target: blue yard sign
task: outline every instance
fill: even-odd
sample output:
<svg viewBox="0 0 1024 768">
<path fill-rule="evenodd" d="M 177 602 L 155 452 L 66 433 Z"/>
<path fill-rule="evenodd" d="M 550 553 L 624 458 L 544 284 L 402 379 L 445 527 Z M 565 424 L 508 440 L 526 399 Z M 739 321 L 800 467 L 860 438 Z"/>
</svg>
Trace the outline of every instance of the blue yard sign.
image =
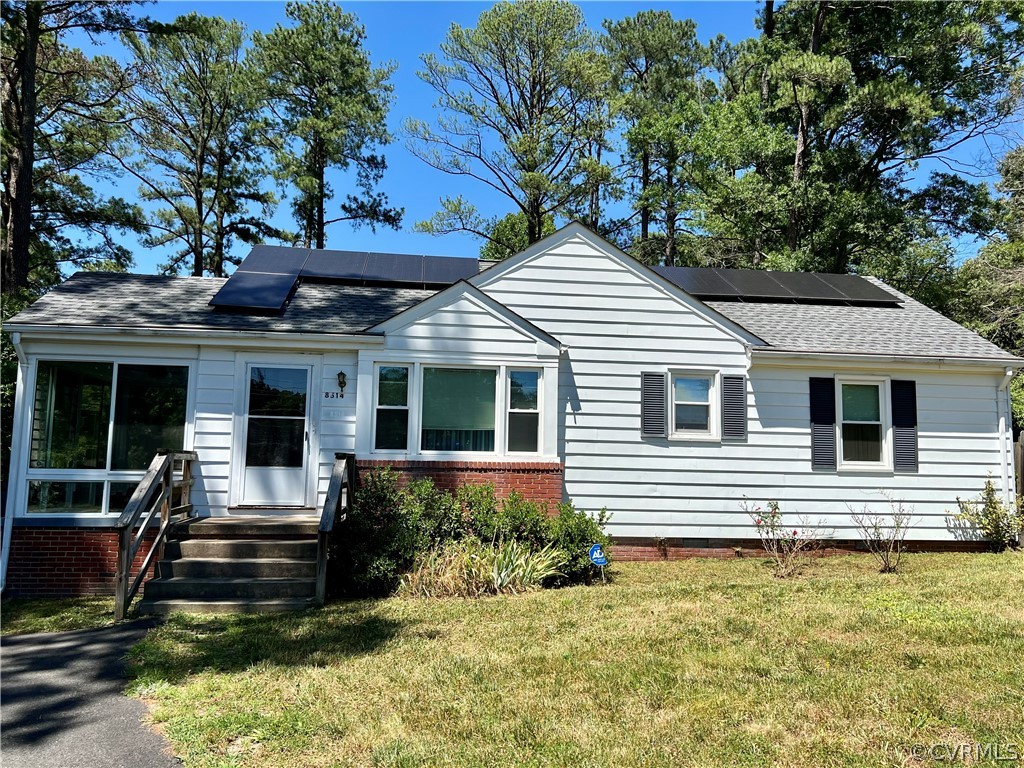
<svg viewBox="0 0 1024 768">
<path fill-rule="evenodd" d="M 603 549 L 603 545 L 598 543 L 592 545 L 589 551 L 589 557 L 594 566 L 603 567 L 609 563 Z"/>
</svg>

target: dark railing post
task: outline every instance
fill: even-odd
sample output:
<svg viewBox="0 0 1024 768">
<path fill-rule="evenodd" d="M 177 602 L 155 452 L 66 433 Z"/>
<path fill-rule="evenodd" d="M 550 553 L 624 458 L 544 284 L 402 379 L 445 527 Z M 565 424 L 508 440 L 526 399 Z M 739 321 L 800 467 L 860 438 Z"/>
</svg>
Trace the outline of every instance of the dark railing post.
<svg viewBox="0 0 1024 768">
<path fill-rule="evenodd" d="M 130 527 L 123 527 L 118 530 L 118 552 L 116 578 L 115 619 L 119 621 L 123 620 L 127 613 L 127 604 L 128 584 L 130 576 L 130 564 L 129 554 L 132 531 Z"/>
<path fill-rule="evenodd" d="M 336 522 L 345 518 L 353 500 L 355 480 L 355 454 L 336 453 L 319 525 L 317 541 L 317 572 L 316 595 L 317 602 L 322 605 L 326 600 L 326 583 L 329 546 Z"/>
</svg>

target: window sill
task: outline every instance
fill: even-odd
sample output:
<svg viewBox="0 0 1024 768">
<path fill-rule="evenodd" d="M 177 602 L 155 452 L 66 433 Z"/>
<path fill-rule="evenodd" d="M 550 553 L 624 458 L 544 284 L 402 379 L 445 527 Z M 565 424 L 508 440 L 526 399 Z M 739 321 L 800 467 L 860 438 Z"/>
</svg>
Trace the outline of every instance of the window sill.
<svg viewBox="0 0 1024 768">
<path fill-rule="evenodd" d="M 841 474 L 863 474 L 890 475 L 894 473 L 892 466 L 878 465 L 856 465 L 846 464 L 838 467 L 837 472 Z"/>
<path fill-rule="evenodd" d="M 721 443 L 721 437 L 716 435 L 690 435 L 683 433 L 673 433 L 666 438 L 671 442 L 682 443 L 688 443 L 692 442 L 699 443 Z"/>
<path fill-rule="evenodd" d="M 58 515 L 27 514 L 16 516 L 12 523 L 16 527 L 86 527 L 115 528 L 120 515 L 74 515 L 70 514 Z"/>
</svg>

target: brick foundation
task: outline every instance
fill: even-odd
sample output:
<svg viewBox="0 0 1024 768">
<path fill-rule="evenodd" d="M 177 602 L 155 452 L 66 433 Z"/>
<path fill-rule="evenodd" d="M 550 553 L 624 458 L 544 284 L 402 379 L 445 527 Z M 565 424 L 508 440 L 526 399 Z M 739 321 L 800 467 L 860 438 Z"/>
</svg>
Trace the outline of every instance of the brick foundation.
<svg viewBox="0 0 1024 768">
<path fill-rule="evenodd" d="M 675 538 L 669 539 L 614 537 L 609 552 L 613 559 L 621 561 L 646 561 L 679 560 L 697 557 L 711 558 L 762 557 L 766 555 L 759 540 L 690 539 Z M 937 541 L 908 541 L 905 546 L 907 552 L 981 552 L 987 549 L 986 542 L 962 541 L 941 542 Z M 815 556 L 824 556 L 848 554 L 867 554 L 862 542 L 836 540 L 808 554 Z"/>
<path fill-rule="evenodd" d="M 514 490 L 531 500 L 542 502 L 552 506 L 563 500 L 563 465 L 558 462 L 523 462 L 415 461 L 363 460 L 358 462 L 358 471 L 364 472 L 377 467 L 390 466 L 400 473 L 400 484 L 424 477 L 431 477 L 438 487 L 452 492 L 462 484 L 475 484 L 492 483 L 499 498 L 503 498 Z"/>
<path fill-rule="evenodd" d="M 117 531 L 107 528 L 16 527 L 12 531 L 11 547 L 4 597 L 56 597 L 90 595 L 109 595 L 114 593 L 118 543 Z M 146 541 L 136 555 L 136 563 L 140 565 L 150 548 Z"/>
</svg>

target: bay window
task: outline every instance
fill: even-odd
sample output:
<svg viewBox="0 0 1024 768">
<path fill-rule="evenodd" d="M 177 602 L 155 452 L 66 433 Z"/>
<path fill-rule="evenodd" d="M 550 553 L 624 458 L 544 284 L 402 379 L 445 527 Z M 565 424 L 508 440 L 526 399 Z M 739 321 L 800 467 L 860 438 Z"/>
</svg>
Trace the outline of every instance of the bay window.
<svg viewBox="0 0 1024 768">
<path fill-rule="evenodd" d="M 28 512 L 46 514 L 119 513 L 158 450 L 181 450 L 184 445 L 189 367 L 177 365 L 42 360 L 37 363 L 29 457 Z"/>
</svg>

